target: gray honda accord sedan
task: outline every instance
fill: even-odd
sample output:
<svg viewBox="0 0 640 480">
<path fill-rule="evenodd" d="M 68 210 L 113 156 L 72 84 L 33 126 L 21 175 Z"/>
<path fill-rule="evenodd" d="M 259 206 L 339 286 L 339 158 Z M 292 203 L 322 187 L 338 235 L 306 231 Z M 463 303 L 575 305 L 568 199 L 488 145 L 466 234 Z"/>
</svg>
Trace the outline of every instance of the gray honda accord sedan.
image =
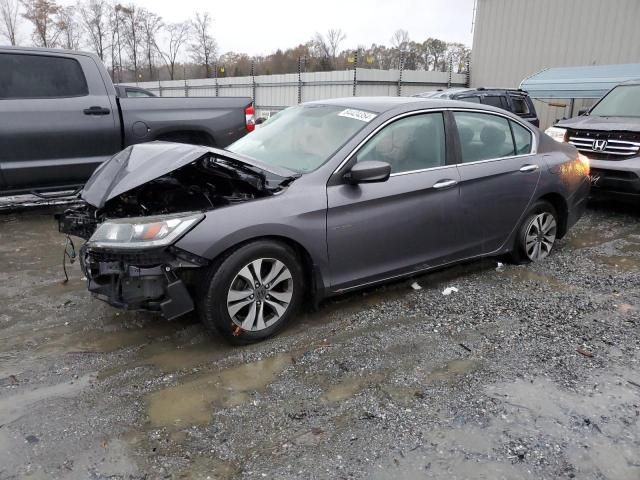
<svg viewBox="0 0 640 480">
<path fill-rule="evenodd" d="M 79 252 L 91 293 L 118 308 L 160 311 L 169 320 L 196 309 L 205 324 L 236 344 L 265 339 L 284 327 L 303 302 L 317 302 L 323 298 L 475 258 L 508 254 L 518 262 L 539 261 L 549 255 L 555 244 L 582 215 L 589 191 L 589 163 L 571 145 L 558 143 L 515 115 L 492 107 L 446 100 L 410 98 L 374 97 L 316 101 L 288 108 L 225 150 L 174 143 L 157 142 L 129 147 L 98 167 L 81 194 L 85 204 L 58 217 L 62 232 L 88 239 Z"/>
</svg>

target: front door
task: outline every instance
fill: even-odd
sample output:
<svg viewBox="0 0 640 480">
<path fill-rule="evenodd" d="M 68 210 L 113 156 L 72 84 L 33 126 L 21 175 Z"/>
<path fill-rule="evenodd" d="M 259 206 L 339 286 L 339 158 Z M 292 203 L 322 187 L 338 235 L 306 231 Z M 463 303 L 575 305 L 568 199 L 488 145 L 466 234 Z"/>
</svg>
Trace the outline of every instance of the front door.
<svg viewBox="0 0 640 480">
<path fill-rule="evenodd" d="M 459 222 L 457 216 L 458 188 L 458 172 L 455 165 L 447 165 L 443 113 L 420 113 L 404 117 L 385 126 L 355 154 L 353 161 L 377 160 L 388 162 L 392 168 L 392 175 L 386 182 L 354 185 L 345 182 L 328 186 L 327 240 L 331 274 L 331 282 L 333 290 L 341 290 L 442 264 L 454 257 L 457 246 Z"/>
</svg>

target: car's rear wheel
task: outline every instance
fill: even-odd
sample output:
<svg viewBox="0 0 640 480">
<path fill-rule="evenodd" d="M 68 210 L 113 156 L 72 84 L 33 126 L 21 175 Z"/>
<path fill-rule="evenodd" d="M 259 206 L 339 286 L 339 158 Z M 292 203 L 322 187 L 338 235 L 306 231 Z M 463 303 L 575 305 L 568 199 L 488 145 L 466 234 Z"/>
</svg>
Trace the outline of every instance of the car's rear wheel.
<svg viewBox="0 0 640 480">
<path fill-rule="evenodd" d="M 229 341 L 236 344 L 246 344 L 261 340 L 270 336 L 281 330 L 295 314 L 303 297 L 303 271 L 298 258 L 294 251 L 284 244 L 272 241 L 258 241 L 243 246 L 233 252 L 213 267 L 207 289 L 200 306 L 201 317 L 206 326 L 219 332 Z"/>
<path fill-rule="evenodd" d="M 533 206 L 520 226 L 514 252 L 514 260 L 522 262 L 534 262 L 544 260 L 551 252 L 556 242 L 558 229 L 558 215 L 553 205 L 546 201 L 538 201 Z"/>
</svg>

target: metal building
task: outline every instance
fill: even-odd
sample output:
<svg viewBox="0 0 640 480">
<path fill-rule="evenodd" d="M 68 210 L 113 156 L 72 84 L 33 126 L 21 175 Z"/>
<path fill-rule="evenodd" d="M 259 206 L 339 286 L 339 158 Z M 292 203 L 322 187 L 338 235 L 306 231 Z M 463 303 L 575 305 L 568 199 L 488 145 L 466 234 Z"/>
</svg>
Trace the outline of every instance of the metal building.
<svg viewBox="0 0 640 480">
<path fill-rule="evenodd" d="M 477 0 L 474 24 L 474 32 L 471 65 L 471 86 L 518 88 L 522 80 L 544 69 L 552 67 L 640 63 L 640 0 Z M 555 119 L 569 115 L 569 101 L 565 107 L 549 106 L 547 99 L 539 99 L 535 101 L 541 121 L 541 128 L 553 123 Z M 575 111 L 593 102 L 587 100 L 575 104 Z M 562 103 L 555 99 L 552 103 Z"/>
</svg>

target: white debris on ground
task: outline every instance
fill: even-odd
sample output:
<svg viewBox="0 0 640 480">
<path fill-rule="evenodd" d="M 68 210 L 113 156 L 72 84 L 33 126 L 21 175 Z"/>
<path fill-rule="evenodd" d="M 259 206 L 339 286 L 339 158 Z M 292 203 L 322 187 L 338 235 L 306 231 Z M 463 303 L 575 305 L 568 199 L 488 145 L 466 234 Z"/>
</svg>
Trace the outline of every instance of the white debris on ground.
<svg viewBox="0 0 640 480">
<path fill-rule="evenodd" d="M 413 282 L 411 285 L 411 288 L 414 290 L 420 290 L 422 289 L 421 285 L 417 282 Z"/>
<path fill-rule="evenodd" d="M 496 272 L 501 272 L 505 270 L 505 267 L 503 263 L 499 262 L 497 262 Z"/>
<path fill-rule="evenodd" d="M 459 291 L 458 288 L 454 287 L 447 287 L 442 291 L 442 295 L 447 296 L 451 294 L 451 293 L 455 293 Z"/>
</svg>

